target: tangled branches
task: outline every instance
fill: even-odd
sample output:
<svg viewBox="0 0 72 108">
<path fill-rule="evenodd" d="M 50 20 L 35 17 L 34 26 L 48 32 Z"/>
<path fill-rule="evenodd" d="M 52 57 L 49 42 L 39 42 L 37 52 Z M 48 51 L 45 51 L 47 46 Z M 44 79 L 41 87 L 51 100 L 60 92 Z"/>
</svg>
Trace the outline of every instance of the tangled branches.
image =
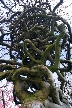
<svg viewBox="0 0 72 108">
<path fill-rule="evenodd" d="M 0 29 L 0 30 L 2 34 L 0 37 L 0 45 L 5 46 L 9 49 L 8 51 L 10 58 L 10 60 L 6 60 L 0 59 L 0 62 L 6 64 L 1 64 L 0 72 L 4 71 L 8 71 L 0 74 L 0 77 L 1 79 L 5 77 L 7 78 L 7 80 L 13 81 L 15 86 L 15 93 L 19 95 L 18 96 L 21 102 L 22 102 L 31 95 L 30 93 L 28 97 L 27 90 L 29 87 L 34 88 L 39 91 L 34 94 L 32 94 L 32 97 L 36 98 L 41 92 L 41 96 L 38 98 L 43 99 L 47 99 L 50 94 L 50 89 L 53 93 L 54 90 L 54 94 L 52 93 L 51 96 L 53 100 L 54 103 L 61 105 L 61 101 L 63 101 L 59 98 L 62 98 L 62 94 L 60 91 L 60 90 L 55 89 L 54 82 L 53 83 L 52 73 L 55 72 L 57 73 L 62 86 L 60 87 L 64 86 L 64 82 L 67 82 L 64 76 L 64 72 L 68 72 L 71 71 L 71 67 L 72 63 L 70 60 L 71 55 L 70 52 L 70 43 L 72 40 L 72 36 L 70 26 L 64 19 L 56 14 L 55 11 L 63 2 L 63 0 L 60 0 L 60 1 L 54 8 L 52 12 L 51 7 L 47 0 L 44 2 L 36 0 L 34 4 L 31 5 L 30 2 L 27 1 L 28 5 L 24 5 L 24 9 L 22 13 L 20 12 L 18 12 L 14 14 L 10 17 L 10 19 L 4 21 L 10 21 L 10 23 L 11 23 L 9 27 L 10 35 L 9 33 L 10 39 L 6 41 L 8 41 L 8 43 L 4 40 L 4 36 L 8 34 L 4 34 L 2 29 Z M 23 78 L 19 76 L 22 75 L 27 76 L 27 78 Z M 46 61 L 48 61 L 48 66 L 46 65 Z M 46 95 L 44 91 L 48 91 Z M 63 52 L 63 50 L 65 53 L 65 58 Z M 22 93 L 20 92 L 21 90 L 22 92 Z M 43 97 L 40 97 L 42 96 L 43 94 Z M 41 72 L 42 70 L 42 74 Z M 44 96 L 45 94 L 45 98 Z"/>
</svg>

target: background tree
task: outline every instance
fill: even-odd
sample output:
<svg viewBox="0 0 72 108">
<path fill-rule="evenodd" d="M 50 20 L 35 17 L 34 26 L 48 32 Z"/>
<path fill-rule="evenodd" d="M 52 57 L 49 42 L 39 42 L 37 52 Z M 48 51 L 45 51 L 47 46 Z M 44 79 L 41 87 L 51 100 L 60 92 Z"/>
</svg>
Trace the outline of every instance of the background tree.
<svg viewBox="0 0 72 108">
<path fill-rule="evenodd" d="M 72 64 L 71 59 L 71 55 L 70 50 L 71 52 L 70 44 L 72 44 L 72 39 L 71 28 L 67 21 L 55 13 L 60 4 L 61 6 L 64 0 L 60 0 L 52 10 L 50 3 L 48 0 L 44 1 L 40 0 L 31 1 L 33 0 L 21 1 L 15 1 L 15 4 L 9 8 L 3 0 L 1 0 L 2 5 L 7 9 L 9 10 L 7 14 L 11 17 L 7 19 L 0 20 L 1 25 L 6 25 L 6 28 L 5 26 L 7 32 L 4 31 L 4 27 L 0 27 L 1 34 L 0 38 L 1 52 L 3 49 L 7 51 L 1 55 L 0 63 L 0 80 L 4 79 L 5 77 L 8 81 L 12 81 L 14 85 L 14 89 L 13 92 L 14 96 L 14 100 L 16 104 L 21 103 L 21 108 L 33 108 L 37 107 L 48 108 L 48 107 L 53 108 L 51 107 L 58 108 L 69 108 L 69 104 L 65 96 L 64 95 L 65 88 L 70 82 L 66 80 L 65 75 L 66 77 L 66 73 L 71 72 L 72 67 L 71 69 Z M 60 88 L 56 88 L 52 74 L 54 74 L 52 73 L 56 72 L 58 76 L 58 80 L 60 81 Z M 19 5 L 22 1 L 23 10 L 22 12 L 20 11 L 14 12 L 12 9 L 16 4 L 18 2 Z M 10 58 L 9 60 L 2 59 L 2 56 L 6 54 L 8 54 Z M 19 103 L 16 99 L 16 95 L 20 101 Z M 31 91 L 27 91 L 30 87 Z M 48 65 L 46 65 L 46 62 L 48 62 Z"/>
</svg>

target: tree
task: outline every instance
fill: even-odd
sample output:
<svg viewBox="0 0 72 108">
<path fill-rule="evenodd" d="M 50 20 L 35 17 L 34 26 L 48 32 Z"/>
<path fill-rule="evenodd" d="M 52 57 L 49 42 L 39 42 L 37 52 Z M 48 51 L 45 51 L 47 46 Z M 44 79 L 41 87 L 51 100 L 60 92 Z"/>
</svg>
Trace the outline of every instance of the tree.
<svg viewBox="0 0 72 108">
<path fill-rule="evenodd" d="M 7 33 L 4 32 L 3 28 L 0 28 L 1 34 L 0 38 L 1 52 L 4 48 L 5 49 L 7 50 L 6 54 L 8 54 L 10 58 L 11 59 L 7 60 L 1 58 L 0 61 L 0 80 L 4 79 L 5 77 L 8 81 L 12 81 L 14 85 L 14 89 L 13 92 L 14 96 L 14 100 L 16 104 L 21 102 L 21 108 L 64 108 L 69 108 L 69 104 L 67 99 L 65 98 L 64 93 L 65 88 L 66 84 L 70 84 L 68 80 L 67 82 L 65 76 L 67 72 L 71 72 L 71 66 L 72 66 L 70 50 L 70 44 L 72 43 L 72 39 L 71 28 L 67 21 L 55 13 L 56 9 L 63 3 L 63 0 L 60 0 L 60 1 L 53 9 L 52 11 L 51 6 L 48 0 L 44 1 L 40 0 L 30 1 L 28 0 L 24 2 L 25 1 L 17 1 L 18 3 L 22 2 L 23 4 L 23 12 L 19 11 L 15 12 L 8 7 L 3 0 L 1 0 L 1 2 L 4 6 L 6 8 L 9 10 L 9 15 L 11 11 L 11 17 L 8 19 L 4 19 L 0 21 L 1 24 L 7 24 Z M 54 83 L 54 80 L 52 75 L 55 71 L 56 72 L 58 76 L 58 80 L 60 81 L 60 88 L 57 88 Z M 16 96 L 21 101 L 19 102 L 17 101 Z M 63 60 L 62 58 L 65 53 L 66 56 L 65 56 Z M 46 65 L 46 61 L 48 61 L 49 65 Z M 15 2 L 15 7 L 16 5 L 16 0 Z M 30 87 L 30 91 L 28 90 Z M 5 55 L 4 52 L 3 55 Z M 63 53 L 64 50 L 64 54 Z"/>
</svg>

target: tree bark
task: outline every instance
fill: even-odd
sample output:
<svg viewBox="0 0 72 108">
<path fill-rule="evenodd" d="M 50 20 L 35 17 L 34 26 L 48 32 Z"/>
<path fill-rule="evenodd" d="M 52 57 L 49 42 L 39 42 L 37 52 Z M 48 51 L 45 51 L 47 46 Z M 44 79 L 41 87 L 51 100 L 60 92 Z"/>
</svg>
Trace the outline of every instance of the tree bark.
<svg viewBox="0 0 72 108">
<path fill-rule="evenodd" d="M 32 101 L 26 102 L 23 104 L 22 104 L 21 108 L 70 108 L 69 105 L 68 105 L 64 103 L 61 104 L 63 105 L 59 105 L 51 102 L 47 100 L 43 101 L 33 100 Z"/>
</svg>

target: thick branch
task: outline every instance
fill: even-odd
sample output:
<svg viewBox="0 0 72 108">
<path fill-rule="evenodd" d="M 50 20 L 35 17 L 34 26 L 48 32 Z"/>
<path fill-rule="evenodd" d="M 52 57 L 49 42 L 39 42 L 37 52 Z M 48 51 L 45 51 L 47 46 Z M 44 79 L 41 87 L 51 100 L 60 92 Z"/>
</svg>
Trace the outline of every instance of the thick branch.
<svg viewBox="0 0 72 108">
<path fill-rule="evenodd" d="M 17 68 L 13 65 L 5 65 L 1 64 L 0 66 L 0 70 L 1 72 L 5 70 L 10 70 L 15 69 Z"/>
<path fill-rule="evenodd" d="M 8 60 L 0 59 L 0 63 L 5 63 L 9 64 L 22 66 L 22 64 L 21 63 L 12 61 L 13 60 Z"/>
<path fill-rule="evenodd" d="M 54 7 L 53 12 L 54 13 L 59 6 L 63 3 L 63 0 L 59 0 L 61 1 Z"/>
<path fill-rule="evenodd" d="M 32 61 L 36 62 L 37 64 L 41 64 L 41 62 L 42 61 L 36 60 L 35 59 L 28 51 L 27 47 L 27 43 L 29 43 L 33 50 L 37 52 L 37 53 L 41 55 L 42 53 L 42 51 L 35 47 L 35 46 L 29 39 L 25 39 L 24 42 L 23 48 L 26 55 L 28 55 Z"/>
</svg>

